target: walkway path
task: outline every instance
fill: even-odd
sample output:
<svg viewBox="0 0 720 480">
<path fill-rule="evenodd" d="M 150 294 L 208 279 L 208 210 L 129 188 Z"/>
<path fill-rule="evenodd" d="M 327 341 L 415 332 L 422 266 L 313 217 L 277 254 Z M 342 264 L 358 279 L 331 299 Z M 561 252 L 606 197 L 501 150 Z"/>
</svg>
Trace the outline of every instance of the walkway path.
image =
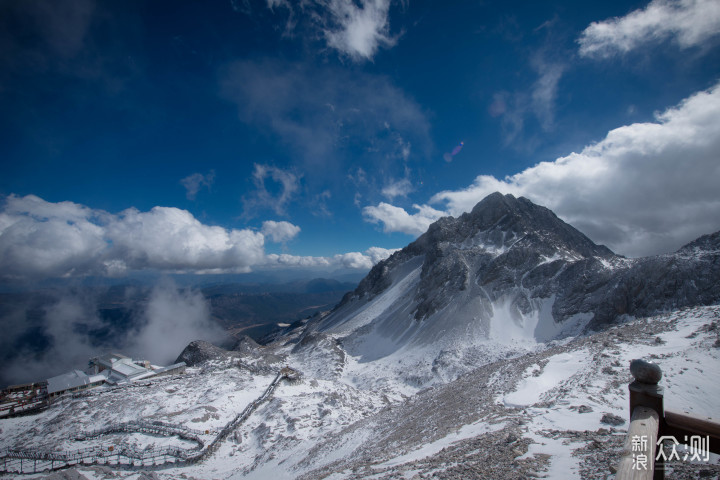
<svg viewBox="0 0 720 480">
<path fill-rule="evenodd" d="M 56 470 L 80 464 L 91 465 L 111 465 L 117 468 L 124 468 L 140 466 L 176 466 L 180 462 L 188 464 L 201 462 L 216 452 L 222 442 L 250 416 L 258 406 L 269 399 L 282 379 L 296 379 L 299 373 L 288 367 L 281 369 L 262 395 L 249 404 L 219 431 L 215 437 L 206 447 L 200 436 L 208 432 L 192 430 L 180 425 L 161 422 L 134 422 L 112 425 L 102 429 L 78 435 L 75 439 L 79 441 L 113 433 L 130 433 L 139 432 L 162 436 L 177 436 L 181 439 L 196 442 L 198 447 L 187 449 L 171 446 L 140 450 L 130 446 L 97 446 L 71 451 L 59 452 L 7 449 L 0 451 L 0 472 L 11 473 L 35 473 L 47 470 Z"/>
</svg>

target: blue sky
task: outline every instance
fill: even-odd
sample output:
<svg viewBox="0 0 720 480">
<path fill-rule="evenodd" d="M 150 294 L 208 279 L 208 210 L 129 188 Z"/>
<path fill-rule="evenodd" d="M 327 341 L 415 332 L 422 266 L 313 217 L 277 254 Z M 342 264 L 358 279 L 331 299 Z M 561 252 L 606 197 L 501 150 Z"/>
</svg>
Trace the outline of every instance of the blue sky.
<svg viewBox="0 0 720 480">
<path fill-rule="evenodd" d="M 414 239 L 440 216 L 461 214 L 494 190 L 524 196 L 551 209 L 599 243 L 630 256 L 669 252 L 702 234 L 720 230 L 720 3 L 708 0 L 620 2 L 454 2 L 355 0 L 165 2 L 161 1 L 26 0 L 0 2 L 0 196 L 0 267 L 6 280 L 96 275 L 121 277 L 138 271 L 241 272 L 277 267 L 366 268 Z"/>
</svg>

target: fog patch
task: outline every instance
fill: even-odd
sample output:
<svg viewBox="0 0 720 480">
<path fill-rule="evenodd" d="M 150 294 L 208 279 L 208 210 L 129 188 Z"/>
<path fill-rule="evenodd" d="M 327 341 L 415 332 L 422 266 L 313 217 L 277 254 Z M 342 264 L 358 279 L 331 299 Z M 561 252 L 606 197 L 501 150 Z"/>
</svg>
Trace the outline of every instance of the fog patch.
<svg viewBox="0 0 720 480">
<path fill-rule="evenodd" d="M 148 292 L 138 292 L 128 288 L 124 299 L 115 299 L 123 307 L 126 317 L 118 319 L 103 313 L 103 291 L 70 289 L 48 291 L 15 298 L 4 297 L 0 303 L 1 354 L 0 386 L 45 380 L 75 369 L 86 370 L 90 358 L 111 352 L 118 352 L 140 360 L 148 360 L 153 364 L 170 365 L 192 340 L 204 340 L 217 343 L 226 338 L 223 329 L 212 321 L 209 304 L 200 291 L 178 288 L 170 279 L 162 281 Z"/>
<path fill-rule="evenodd" d="M 195 340 L 205 340 L 211 342 L 220 342 L 224 337 L 224 331 L 218 325 L 211 321 L 210 306 L 200 291 L 188 290 L 181 290 L 168 278 L 154 288 L 142 315 L 145 322 L 141 329 L 129 336 L 126 351 L 134 357 L 145 359 L 158 364 L 171 364 L 189 343 Z"/>
<path fill-rule="evenodd" d="M 98 346 L 92 344 L 90 332 L 103 326 L 96 314 L 93 302 L 79 294 L 69 294 L 56 299 L 37 312 L 43 314 L 44 320 L 38 321 L 33 318 L 32 306 L 23 311 L 17 310 L 3 320 L 2 327 L 7 336 L 2 346 L 7 349 L 4 367 L 0 379 L 4 383 L 22 383 L 43 380 L 73 369 L 85 369 L 89 358 L 98 354 Z"/>
</svg>

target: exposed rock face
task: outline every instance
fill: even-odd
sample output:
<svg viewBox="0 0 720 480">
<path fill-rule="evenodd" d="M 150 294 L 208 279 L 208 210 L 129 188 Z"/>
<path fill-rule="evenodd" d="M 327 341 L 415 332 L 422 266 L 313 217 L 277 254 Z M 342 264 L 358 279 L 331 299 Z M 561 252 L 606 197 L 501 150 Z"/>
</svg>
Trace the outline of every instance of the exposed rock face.
<svg viewBox="0 0 720 480">
<path fill-rule="evenodd" d="M 227 357 L 227 352 L 223 349 L 205 341 L 200 340 L 196 340 L 187 345 L 185 348 L 175 361 L 174 363 L 185 362 L 187 366 L 197 366 L 209 360 L 223 359 Z"/>
<path fill-rule="evenodd" d="M 232 348 L 232 352 L 233 351 L 239 352 L 243 354 L 252 354 L 257 352 L 261 348 L 259 344 L 250 337 L 244 334 L 235 344 Z"/>
<path fill-rule="evenodd" d="M 386 326 L 393 321 L 396 325 L 384 329 L 386 334 L 398 337 L 401 330 L 422 329 L 422 323 L 444 325 L 431 328 L 433 335 L 454 329 L 459 332 L 466 323 L 478 322 L 476 331 L 488 333 L 499 308 L 503 309 L 506 322 L 514 322 L 518 328 L 535 329 L 537 338 L 543 340 L 562 331 L 562 324 L 571 319 L 587 328 L 601 328 L 624 316 L 646 316 L 661 311 L 697 305 L 708 305 L 720 300 L 720 232 L 702 237 L 672 254 L 636 259 L 627 259 L 592 241 L 546 208 L 534 204 L 527 199 L 494 193 L 478 203 L 472 211 L 457 218 L 445 217 L 432 224 L 426 233 L 400 251 L 376 265 L 354 291 L 346 296 L 333 313 L 319 324 L 321 330 L 336 330 L 350 320 L 362 326 L 383 322 Z M 393 290 L 400 290 L 400 283 L 404 290 L 392 293 L 398 297 L 385 311 L 390 313 L 358 321 L 358 312 L 369 310 L 364 306 Z M 390 318 L 404 315 L 417 323 L 417 327 Z M 419 272 L 410 267 L 412 261 L 421 266 Z M 545 338 L 538 336 L 541 329 Z"/>
</svg>

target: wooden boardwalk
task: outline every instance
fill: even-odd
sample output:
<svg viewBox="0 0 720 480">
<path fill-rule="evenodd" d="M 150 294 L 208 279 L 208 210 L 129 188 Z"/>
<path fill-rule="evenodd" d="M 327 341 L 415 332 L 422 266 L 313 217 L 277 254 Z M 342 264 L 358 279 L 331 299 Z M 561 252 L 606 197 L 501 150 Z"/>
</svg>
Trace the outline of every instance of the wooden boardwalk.
<svg viewBox="0 0 720 480">
<path fill-rule="evenodd" d="M 215 453 L 223 441 L 235 430 L 264 402 L 268 400 L 282 379 L 293 381 L 299 379 L 299 373 L 287 366 L 280 371 L 262 394 L 247 406 L 220 430 L 206 431 L 192 430 L 180 425 L 162 422 L 133 422 L 111 425 L 105 428 L 77 435 L 74 440 L 81 441 L 115 433 L 133 433 L 137 432 L 160 436 L 176 436 L 184 440 L 195 442 L 198 446 L 188 449 L 170 446 L 142 450 L 127 446 L 96 446 L 70 451 L 57 452 L 37 450 L 3 449 L 0 453 L 0 473 L 33 473 L 56 470 L 78 465 L 106 465 L 118 468 L 179 466 L 201 462 Z M 201 437 L 215 432 L 217 434 L 207 446 Z"/>
</svg>

